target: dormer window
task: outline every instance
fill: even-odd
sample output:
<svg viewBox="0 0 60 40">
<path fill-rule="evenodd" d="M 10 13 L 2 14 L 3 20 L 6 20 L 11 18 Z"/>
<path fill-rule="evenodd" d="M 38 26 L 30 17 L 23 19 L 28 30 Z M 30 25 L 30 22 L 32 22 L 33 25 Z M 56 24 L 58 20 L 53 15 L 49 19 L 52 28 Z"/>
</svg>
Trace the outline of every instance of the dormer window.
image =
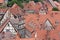
<svg viewBox="0 0 60 40">
<path fill-rule="evenodd" d="M 26 10 L 27 13 L 34 13 L 34 10 Z"/>
</svg>

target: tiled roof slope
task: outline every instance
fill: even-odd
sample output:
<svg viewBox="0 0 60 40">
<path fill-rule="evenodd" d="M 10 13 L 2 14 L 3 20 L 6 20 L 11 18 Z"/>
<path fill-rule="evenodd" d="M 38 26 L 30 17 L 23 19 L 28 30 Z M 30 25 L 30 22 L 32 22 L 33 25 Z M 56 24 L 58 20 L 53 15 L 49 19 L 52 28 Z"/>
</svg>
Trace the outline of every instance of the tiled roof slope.
<svg viewBox="0 0 60 40">
<path fill-rule="evenodd" d="M 17 27 L 20 28 L 20 27 L 23 27 L 21 25 L 23 25 L 23 24 L 19 25 L 20 22 L 19 22 L 19 19 L 22 19 L 23 18 L 25 26 L 24 27 L 23 29 L 25 28 L 26 30 L 28 30 L 31 34 L 30 36 L 31 36 L 30 38 L 20 38 L 21 35 L 19 35 L 19 32 L 17 32 L 18 33 L 17 35 L 16 38 L 12 39 L 11 40 L 60 40 L 60 11 L 52 11 L 52 9 L 53 8 L 50 3 L 47 2 L 44 2 L 45 4 L 44 5 L 46 5 L 46 6 L 48 10 L 47 11 L 46 14 L 44 14 L 42 9 L 42 13 L 40 12 L 40 8 L 43 7 L 43 4 L 39 2 L 35 3 L 33 1 L 30 1 L 29 3 L 24 5 L 24 8 L 22 9 L 17 4 L 15 4 L 9 9 L 9 11 L 12 15 L 16 15 L 20 17 L 14 18 L 14 20 L 12 21 L 12 23 L 14 22 L 16 22 L 15 20 L 18 19 L 17 24 L 18 26 L 15 26 Z M 6 25 L 11 19 L 9 18 L 9 19 L 6 19 L 6 21 L 1 25 L 0 32 L 3 30 Z M 34 11 L 37 11 L 37 13 L 35 12 L 35 13 L 26 13 L 24 10 L 34 10 Z M 24 16 L 21 16 L 22 13 L 26 14 Z M 20 20 L 21 22 L 22 20 Z M 8 40 L 10 40 L 9 38 Z M 5 11 L 2 11 L 5 12 Z M 19 29 L 22 30 L 22 29 Z M 44 7 L 45 8 L 45 6 Z M 49 29 L 47 30 L 47 29 Z M 55 2 L 56 3 L 56 2 Z M 56 4 L 57 5 L 57 4 Z M 59 5 L 60 6 L 60 5 Z M 7 10 L 8 11 L 8 10 Z M 25 13 L 24 12 L 25 12 Z M 40 12 L 40 13 L 39 13 Z M 42 14 L 43 13 L 43 14 Z M 14 17 L 14 16 L 13 17 Z M 13 25 L 13 24 L 12 24 Z M 19 27 L 18 26 L 19 26 Z M 50 30 L 49 30 L 50 29 Z M 25 30 L 24 30 L 25 31 Z M 6 33 L 7 34 L 7 33 Z M 29 34 L 29 33 L 28 33 Z M 5 39 L 4 39 L 5 40 Z"/>
<path fill-rule="evenodd" d="M 4 3 L 4 0 L 0 0 L 0 3 Z"/>
<path fill-rule="evenodd" d="M 41 2 L 35 3 L 33 2 L 35 1 L 33 1 L 29 2 L 29 3 L 24 5 L 24 10 L 33 10 L 38 12 L 42 6 Z"/>
<path fill-rule="evenodd" d="M 22 13 L 21 8 L 16 4 L 15 4 L 10 8 L 10 12 L 14 15 L 16 15 Z"/>
</svg>

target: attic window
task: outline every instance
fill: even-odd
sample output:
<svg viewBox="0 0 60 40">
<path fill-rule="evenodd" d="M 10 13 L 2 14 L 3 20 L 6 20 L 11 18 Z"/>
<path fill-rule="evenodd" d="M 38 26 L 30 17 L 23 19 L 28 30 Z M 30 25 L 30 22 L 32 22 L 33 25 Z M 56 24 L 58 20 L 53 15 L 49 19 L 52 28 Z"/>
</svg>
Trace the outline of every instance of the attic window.
<svg viewBox="0 0 60 40">
<path fill-rule="evenodd" d="M 2 6 L 2 3 L 0 3 L 0 6 Z"/>
<path fill-rule="evenodd" d="M 60 23 L 57 19 L 55 22 L 56 26 L 57 25 Z"/>
<path fill-rule="evenodd" d="M 43 15 L 46 14 L 45 10 L 42 9 L 38 12 Z"/>
</svg>

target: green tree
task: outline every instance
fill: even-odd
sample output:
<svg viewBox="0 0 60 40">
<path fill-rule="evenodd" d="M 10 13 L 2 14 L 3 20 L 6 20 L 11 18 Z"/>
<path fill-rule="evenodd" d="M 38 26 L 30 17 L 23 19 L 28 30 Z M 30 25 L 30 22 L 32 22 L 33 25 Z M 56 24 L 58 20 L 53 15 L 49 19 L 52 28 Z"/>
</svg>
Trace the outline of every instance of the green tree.
<svg viewBox="0 0 60 40">
<path fill-rule="evenodd" d="M 43 0 L 34 0 L 34 2 L 43 2 Z"/>
<path fill-rule="evenodd" d="M 11 6 L 9 7 L 13 6 L 14 2 L 15 3 L 21 7 L 22 8 L 23 8 L 23 4 L 22 3 L 24 2 L 29 3 L 30 0 L 13 0 L 8 2 L 8 6 Z"/>
<path fill-rule="evenodd" d="M 10 2 L 9 1 L 7 5 L 11 7 L 14 3 L 15 2 L 11 1 Z"/>
<path fill-rule="evenodd" d="M 59 11 L 58 8 L 55 7 L 51 10 L 55 11 Z"/>
</svg>

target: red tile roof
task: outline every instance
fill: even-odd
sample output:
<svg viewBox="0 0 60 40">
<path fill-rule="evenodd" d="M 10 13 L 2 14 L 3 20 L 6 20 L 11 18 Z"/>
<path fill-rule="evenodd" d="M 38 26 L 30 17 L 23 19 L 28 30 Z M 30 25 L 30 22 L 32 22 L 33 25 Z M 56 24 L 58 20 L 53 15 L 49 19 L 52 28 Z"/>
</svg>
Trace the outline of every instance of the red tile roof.
<svg viewBox="0 0 60 40">
<path fill-rule="evenodd" d="M 60 32 L 60 23 L 58 25 L 56 25 L 56 21 L 60 22 L 60 11 L 52 11 L 52 7 L 50 3 L 47 4 L 47 3 L 45 5 L 47 5 L 48 8 L 47 14 L 44 15 L 44 14 L 42 15 L 42 14 L 29 14 L 28 13 L 24 17 L 25 18 L 25 28 L 32 33 L 31 36 L 32 38 L 20 38 L 18 36 L 16 36 L 16 40 L 35 40 L 36 39 L 36 40 L 48 40 L 47 37 L 49 37 L 52 40 L 56 39 L 56 40 L 60 40 L 60 38 L 59 38 L 59 32 Z M 28 3 L 28 4 L 25 5 L 25 9 L 29 9 L 29 10 L 39 10 L 41 6 L 42 6 L 41 3 L 35 3 L 33 1 Z M 10 12 L 15 15 L 20 14 L 22 11 L 21 11 L 21 8 L 19 6 L 17 6 L 17 4 L 14 4 L 13 7 L 10 9 Z M 51 23 L 53 28 L 54 28 L 54 30 L 50 30 L 50 31 L 48 31 L 44 29 L 41 29 L 41 27 L 44 27 L 44 25 L 43 26 L 40 25 L 43 24 L 46 22 L 46 20 L 49 20 Z M 6 22 L 4 22 L 4 24 L 1 26 L 2 28 L 0 28 L 0 33 L 4 29 L 5 26 L 7 24 L 10 19 L 9 20 L 7 19 L 7 21 Z M 35 26 L 34 26 L 35 28 L 32 27 L 29 25 L 30 22 L 32 22 Z M 36 34 L 36 37 L 35 37 L 35 34 Z M 29 4 L 29 5 L 28 5 Z M 34 31 L 34 32 L 33 31 Z M 32 32 L 33 32 L 33 33 Z M 36 33 L 37 33 L 37 34 Z M 13 39 L 12 40 L 13 40 Z"/>
<path fill-rule="evenodd" d="M 6 13 L 8 9 L 6 8 L 0 8 L 0 12 Z"/>
<path fill-rule="evenodd" d="M 27 10 L 32 10 L 37 11 L 41 8 L 42 4 L 40 2 L 36 3 L 34 1 L 30 1 L 29 3 L 24 5 L 24 9 Z"/>
<path fill-rule="evenodd" d="M 15 4 L 11 7 L 10 12 L 14 15 L 21 14 L 22 12 L 20 7 L 16 4 Z"/>
<path fill-rule="evenodd" d="M 4 3 L 4 0 L 0 0 L 0 3 Z"/>
</svg>

